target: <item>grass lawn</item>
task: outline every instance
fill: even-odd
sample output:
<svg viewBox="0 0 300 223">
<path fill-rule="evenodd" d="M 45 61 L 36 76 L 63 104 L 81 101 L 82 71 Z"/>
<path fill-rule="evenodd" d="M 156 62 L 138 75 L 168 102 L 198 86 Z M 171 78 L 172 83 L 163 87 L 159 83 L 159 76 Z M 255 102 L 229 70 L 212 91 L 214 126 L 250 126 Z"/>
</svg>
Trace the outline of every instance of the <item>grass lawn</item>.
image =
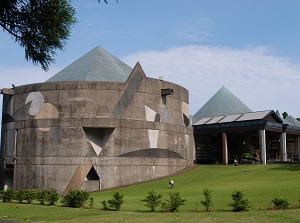
<svg viewBox="0 0 300 223">
<path fill-rule="evenodd" d="M 184 174 L 174 177 L 150 182 L 127 187 L 93 193 L 91 195 L 94 199 L 94 209 L 81 209 L 57 207 L 53 207 L 13 203 L 0 203 L 0 219 L 10 220 L 18 222 L 115 222 L 121 221 L 126 222 L 236 222 L 250 223 L 257 222 L 278 223 L 287 222 L 300 223 L 300 209 L 296 209 L 300 204 L 300 165 L 241 165 L 237 166 L 209 165 L 201 165 L 196 168 Z M 149 213 L 147 208 L 141 200 L 145 198 L 150 190 L 163 194 L 163 200 L 168 199 L 169 192 L 180 192 L 180 196 L 187 200 L 185 205 L 180 207 L 179 213 Z M 244 192 L 245 198 L 249 200 L 251 207 L 249 211 L 240 213 L 231 212 L 231 207 L 226 205 L 231 202 L 231 194 L 235 188 Z M 120 212 L 107 212 L 100 210 L 102 208 L 101 201 L 111 199 L 112 193 L 118 191 L 124 194 L 124 202 Z M 204 188 L 212 190 L 212 199 L 213 201 L 212 212 L 208 213 L 203 212 L 204 208 L 199 202 L 204 198 L 202 194 Z M 291 209 L 278 211 L 270 210 L 273 206 L 270 202 L 276 196 L 280 198 L 285 198 L 289 201 Z M 170 179 L 174 179 L 175 187 L 172 189 L 168 183 Z"/>
</svg>

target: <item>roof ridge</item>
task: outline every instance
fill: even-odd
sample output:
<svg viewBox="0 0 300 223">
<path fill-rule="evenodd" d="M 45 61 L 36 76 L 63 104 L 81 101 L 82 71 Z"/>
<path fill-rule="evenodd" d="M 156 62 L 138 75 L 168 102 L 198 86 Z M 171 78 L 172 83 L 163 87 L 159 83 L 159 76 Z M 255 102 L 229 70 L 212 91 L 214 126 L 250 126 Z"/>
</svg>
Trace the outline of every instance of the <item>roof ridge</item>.
<svg viewBox="0 0 300 223">
<path fill-rule="evenodd" d="M 90 63 L 90 66 L 88 66 L 88 70 L 86 71 L 85 80 L 88 81 L 88 77 L 90 74 L 91 68 L 93 65 L 94 59 L 95 61 L 96 51 L 100 46 L 99 45 L 97 46 L 89 52 L 94 54 L 92 60 L 88 63 Z"/>
</svg>

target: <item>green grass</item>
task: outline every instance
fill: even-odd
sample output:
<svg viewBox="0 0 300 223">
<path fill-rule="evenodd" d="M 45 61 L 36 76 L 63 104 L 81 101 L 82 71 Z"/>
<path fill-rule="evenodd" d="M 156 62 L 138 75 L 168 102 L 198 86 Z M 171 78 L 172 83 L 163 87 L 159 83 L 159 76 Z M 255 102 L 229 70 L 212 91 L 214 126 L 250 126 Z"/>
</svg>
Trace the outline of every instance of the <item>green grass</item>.
<svg viewBox="0 0 300 223">
<path fill-rule="evenodd" d="M 300 209 L 295 208 L 300 205 L 299 201 L 300 197 L 300 165 L 250 165 L 228 166 L 219 165 L 215 166 L 201 165 L 187 173 L 174 177 L 117 189 L 98 192 L 90 194 L 94 199 L 94 209 L 80 209 L 21 204 L 15 203 L 0 203 L 0 219 L 5 219 L 20 222 L 114 222 L 120 221 L 125 222 L 234 222 L 265 222 L 270 223 L 288 222 L 292 223 L 300 222 Z M 180 212 L 174 214 L 166 213 L 149 213 L 147 208 L 142 200 L 152 190 L 163 195 L 163 200 L 167 199 L 170 192 L 180 192 L 180 196 L 187 200 L 185 205 L 180 207 Z M 249 200 L 251 207 L 249 211 L 241 213 L 233 213 L 227 204 L 231 202 L 231 194 L 235 188 L 244 191 L 245 198 Z M 112 194 L 117 191 L 121 192 L 124 196 L 125 203 L 122 205 L 121 212 L 107 212 L 100 210 L 102 208 L 101 201 L 111 199 Z M 286 198 L 289 202 L 292 209 L 279 211 L 267 210 L 274 206 L 269 202 L 276 196 L 280 198 Z M 212 190 L 212 199 L 213 201 L 212 212 L 208 213 L 203 212 L 204 208 L 199 202 L 204 198 L 202 193 L 205 188 Z M 168 183 L 171 178 L 175 183 L 175 187 L 172 189 Z"/>
</svg>

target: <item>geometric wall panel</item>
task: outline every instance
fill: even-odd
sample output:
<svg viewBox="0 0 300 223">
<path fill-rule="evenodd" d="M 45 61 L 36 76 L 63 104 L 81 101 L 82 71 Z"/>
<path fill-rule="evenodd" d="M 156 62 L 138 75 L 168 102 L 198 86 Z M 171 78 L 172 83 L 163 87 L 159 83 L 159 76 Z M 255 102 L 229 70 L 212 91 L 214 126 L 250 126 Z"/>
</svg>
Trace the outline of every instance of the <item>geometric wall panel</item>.
<svg viewBox="0 0 300 223">
<path fill-rule="evenodd" d="M 153 110 L 147 106 L 145 104 L 146 119 L 147 121 L 151 121 L 153 122 L 155 121 L 155 117 L 157 113 Z"/>
<path fill-rule="evenodd" d="M 189 114 L 189 107 L 187 103 L 186 102 L 182 102 L 182 113 L 186 115 L 188 118 Z"/>
<path fill-rule="evenodd" d="M 188 127 L 190 123 L 189 119 L 184 113 L 183 116 L 183 121 L 185 126 Z"/>
<path fill-rule="evenodd" d="M 189 116 L 189 108 L 187 103 L 183 102 L 182 103 L 182 109 L 183 117 L 183 121 L 186 127 L 188 127 L 190 123 Z"/>
<path fill-rule="evenodd" d="M 49 127 L 41 128 L 40 126 L 38 129 L 44 132 L 49 132 L 51 128 Z"/>
<path fill-rule="evenodd" d="M 43 107 L 44 103 L 44 99 L 43 95 L 39 92 L 30 92 L 26 98 L 25 103 L 25 104 L 29 104 L 27 103 L 31 102 L 28 112 L 29 115 L 35 115 L 39 113 Z"/>
<path fill-rule="evenodd" d="M 152 130 L 148 129 L 148 135 L 150 144 L 150 148 L 157 148 L 158 144 L 158 142 L 159 130 Z"/>
<path fill-rule="evenodd" d="M 158 113 L 158 115 L 160 115 L 159 121 L 162 122 L 173 124 L 174 120 L 173 121 L 173 116 L 172 112 L 168 109 L 164 108 L 165 109 L 161 109 Z"/>
<path fill-rule="evenodd" d="M 38 113 L 33 117 L 36 119 L 57 119 L 59 116 L 58 110 L 56 108 L 53 104 L 49 103 L 45 103 L 39 113 Z"/>
<path fill-rule="evenodd" d="M 114 128 L 99 128 L 83 127 L 84 133 L 85 131 L 86 136 L 89 140 L 97 156 L 99 156 L 99 155 L 109 139 L 114 130 Z"/>
</svg>

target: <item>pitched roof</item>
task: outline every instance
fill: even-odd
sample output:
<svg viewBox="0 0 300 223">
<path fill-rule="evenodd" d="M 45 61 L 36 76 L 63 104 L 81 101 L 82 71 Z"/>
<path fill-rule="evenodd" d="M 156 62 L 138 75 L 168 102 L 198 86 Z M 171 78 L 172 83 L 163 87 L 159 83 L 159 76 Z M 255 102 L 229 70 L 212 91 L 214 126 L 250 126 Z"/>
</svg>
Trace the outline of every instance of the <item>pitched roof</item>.
<svg viewBox="0 0 300 223">
<path fill-rule="evenodd" d="M 241 122 L 259 120 L 267 120 L 277 123 L 282 124 L 282 119 L 272 110 L 266 110 L 268 111 L 249 112 L 240 114 L 220 115 L 222 116 L 208 117 L 202 118 L 193 125 L 204 125 L 219 124 L 228 123 Z M 268 118 L 271 117 L 273 118 Z"/>
<path fill-rule="evenodd" d="M 117 82 L 125 82 L 129 76 L 132 70 L 132 68 L 99 46 L 97 46 L 92 50 L 84 55 L 74 62 L 62 70 L 46 81 L 47 82 L 72 81 L 94 81 Z"/>
<path fill-rule="evenodd" d="M 250 108 L 249 108 L 239 99 L 231 92 L 224 86 L 207 102 L 207 103 L 194 114 L 193 119 L 193 123 L 195 123 L 201 119 L 203 118 L 217 116 L 223 116 L 235 114 L 252 112 Z"/>
<path fill-rule="evenodd" d="M 299 121 L 293 117 L 289 115 L 283 120 L 289 122 L 286 124 L 289 124 L 293 126 L 300 127 L 300 121 Z"/>
</svg>

